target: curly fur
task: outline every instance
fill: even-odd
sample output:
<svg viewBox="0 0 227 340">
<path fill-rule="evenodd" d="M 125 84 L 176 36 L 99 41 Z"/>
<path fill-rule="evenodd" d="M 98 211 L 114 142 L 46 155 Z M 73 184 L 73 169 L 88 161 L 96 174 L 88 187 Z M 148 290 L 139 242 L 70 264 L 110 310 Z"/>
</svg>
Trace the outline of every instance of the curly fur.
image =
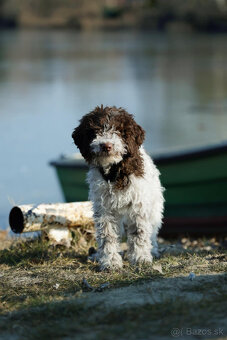
<svg viewBox="0 0 227 340">
<path fill-rule="evenodd" d="M 145 136 L 145 132 L 135 121 L 132 115 L 121 108 L 100 106 L 96 108 L 81 119 L 80 124 L 74 131 L 72 136 L 81 153 L 90 166 L 87 178 L 89 185 L 89 197 L 93 203 L 99 261 L 102 269 L 111 268 L 117 268 L 122 266 L 122 261 L 119 251 L 119 241 L 122 224 L 127 232 L 128 252 L 128 258 L 131 263 L 146 262 L 152 262 L 151 251 L 157 255 L 157 234 L 161 225 L 163 208 L 163 201 L 162 189 L 159 179 L 159 172 L 151 159 L 147 154 L 142 146 Z"/>
</svg>

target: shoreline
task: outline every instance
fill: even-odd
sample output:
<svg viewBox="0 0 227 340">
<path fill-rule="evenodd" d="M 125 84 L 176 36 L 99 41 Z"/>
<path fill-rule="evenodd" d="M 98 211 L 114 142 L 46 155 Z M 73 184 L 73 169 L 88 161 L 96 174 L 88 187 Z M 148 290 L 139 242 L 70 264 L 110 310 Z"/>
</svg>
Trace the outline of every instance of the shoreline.
<svg viewBox="0 0 227 340">
<path fill-rule="evenodd" d="M 126 337 L 132 339 L 144 338 L 169 339 L 172 329 L 179 328 L 183 330 L 189 329 L 219 329 L 226 335 L 226 327 L 225 323 L 227 290 L 226 279 L 227 254 L 226 249 L 217 243 L 214 248 L 205 240 L 195 243 L 191 242 L 187 239 L 183 239 L 173 247 L 170 243 L 161 243 L 162 247 L 168 247 L 159 260 L 155 259 L 152 265 L 130 266 L 128 262 L 124 260 L 124 266 L 120 271 L 99 272 L 97 264 L 88 260 L 88 247 L 80 247 L 67 249 L 63 247 L 50 247 L 48 243 L 40 238 L 35 240 L 20 240 L 8 245 L 5 249 L 0 250 L 1 287 L 0 302 L 0 325 L 1 339 L 20 338 L 24 337 L 34 339 L 64 337 L 73 338 L 78 335 L 80 339 L 113 338 L 122 339 Z M 195 338 L 188 335 L 187 339 Z"/>
<path fill-rule="evenodd" d="M 25 0 L 22 4 L 15 0 L 3 2 L 0 7 L 1 11 L 0 18 L 0 27 L 13 29 L 20 28 L 67 29 L 71 29 L 85 31 L 102 30 L 123 30 L 127 29 L 146 30 L 187 33 L 192 32 L 227 32 L 227 5 L 224 1 L 208 0 L 199 0 L 193 3 L 179 0 L 172 1 L 158 0 L 149 0 L 133 1 L 129 2 L 125 0 L 119 1 L 115 0 L 109 1 L 99 0 L 95 2 L 88 0 L 81 2 L 82 3 L 69 0 L 67 6 L 63 0 L 56 3 L 52 1 L 45 2 L 41 0 Z"/>
</svg>

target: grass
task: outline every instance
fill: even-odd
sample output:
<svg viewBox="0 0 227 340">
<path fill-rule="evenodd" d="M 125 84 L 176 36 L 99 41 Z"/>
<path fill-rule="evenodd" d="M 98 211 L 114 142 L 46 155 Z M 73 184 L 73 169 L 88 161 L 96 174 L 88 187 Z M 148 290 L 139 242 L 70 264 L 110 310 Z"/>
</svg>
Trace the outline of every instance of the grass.
<svg viewBox="0 0 227 340">
<path fill-rule="evenodd" d="M 62 247 L 52 247 L 46 240 L 38 239 L 16 241 L 0 251 L 0 329 L 1 339 L 13 337 L 33 339 L 58 339 L 65 338 L 96 339 L 117 338 L 148 339 L 153 336 L 157 337 L 167 336 L 171 337 L 171 329 L 175 327 L 185 330 L 189 327 L 212 328 L 213 332 L 218 327 L 224 330 L 223 321 L 227 316 L 227 277 L 225 273 L 227 266 L 227 250 L 220 242 L 205 239 L 193 244 L 194 241 L 175 241 L 174 247 L 160 239 L 162 250 L 167 249 L 162 255 L 160 259 L 154 261 L 153 267 L 146 265 L 133 267 L 125 260 L 123 270 L 110 272 L 100 272 L 97 264 L 87 260 L 88 247 L 95 244 L 90 239 L 86 249 L 85 242 L 79 250 L 78 245 L 69 249 Z M 196 277 L 192 282 L 187 278 L 190 272 L 195 273 Z M 101 284 L 106 284 L 107 289 L 100 289 Z M 84 277 L 93 290 L 83 282 Z"/>
</svg>

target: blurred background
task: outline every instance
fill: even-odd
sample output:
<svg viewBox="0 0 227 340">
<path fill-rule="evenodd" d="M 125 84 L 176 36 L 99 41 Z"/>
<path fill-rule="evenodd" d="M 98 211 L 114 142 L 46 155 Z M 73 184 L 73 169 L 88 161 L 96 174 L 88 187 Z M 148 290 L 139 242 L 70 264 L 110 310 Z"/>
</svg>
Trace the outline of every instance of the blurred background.
<svg viewBox="0 0 227 340">
<path fill-rule="evenodd" d="M 8 212 L 14 204 L 61 202 L 63 198 L 54 170 L 48 163 L 62 154 L 70 154 L 76 151 L 71 138 L 71 133 L 81 116 L 100 104 L 121 106 L 135 115 L 136 119 L 147 131 L 145 146 L 149 153 L 173 149 L 185 149 L 217 143 L 227 140 L 227 0 L 221 0 L 95 0 L 0 0 L 0 153 L 1 157 L 0 176 L 0 228 L 5 229 L 8 225 Z"/>
</svg>

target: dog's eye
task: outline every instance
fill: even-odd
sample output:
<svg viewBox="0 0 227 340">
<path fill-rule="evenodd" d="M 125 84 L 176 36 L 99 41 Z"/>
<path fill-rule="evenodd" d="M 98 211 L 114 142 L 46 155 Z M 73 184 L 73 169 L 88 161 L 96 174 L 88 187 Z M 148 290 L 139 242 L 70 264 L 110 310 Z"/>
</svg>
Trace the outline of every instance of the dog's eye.
<svg viewBox="0 0 227 340">
<path fill-rule="evenodd" d="M 97 126 L 97 128 L 92 131 L 94 131 L 94 135 L 97 136 L 98 135 L 102 135 L 102 128 L 100 127 L 99 129 Z"/>
</svg>

